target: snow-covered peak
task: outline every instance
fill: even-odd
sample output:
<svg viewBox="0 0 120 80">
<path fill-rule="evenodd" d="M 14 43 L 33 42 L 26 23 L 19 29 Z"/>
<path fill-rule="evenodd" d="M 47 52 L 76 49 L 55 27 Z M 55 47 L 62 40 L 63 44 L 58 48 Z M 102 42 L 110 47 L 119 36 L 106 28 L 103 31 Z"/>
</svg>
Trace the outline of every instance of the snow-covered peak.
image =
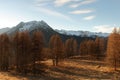
<svg viewBox="0 0 120 80">
<path fill-rule="evenodd" d="M 95 32 L 84 31 L 80 31 L 66 30 L 56 30 L 57 32 L 63 34 L 68 35 L 72 35 L 84 37 L 84 36 L 91 37 L 97 36 L 102 37 L 108 37 L 109 35 L 109 33 L 107 33 L 97 32 L 99 33 Z"/>
<path fill-rule="evenodd" d="M 19 29 L 19 31 L 30 30 L 41 28 L 44 29 L 50 29 L 50 27 L 47 23 L 42 20 L 43 21 L 34 21 L 26 22 L 22 22 L 16 26 L 20 26 Z"/>
</svg>

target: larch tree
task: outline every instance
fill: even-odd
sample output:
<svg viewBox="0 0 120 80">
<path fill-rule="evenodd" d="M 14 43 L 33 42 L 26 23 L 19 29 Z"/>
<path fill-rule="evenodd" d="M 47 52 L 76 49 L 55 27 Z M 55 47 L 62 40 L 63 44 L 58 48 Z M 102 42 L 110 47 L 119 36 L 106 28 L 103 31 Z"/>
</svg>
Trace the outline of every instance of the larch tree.
<svg viewBox="0 0 120 80">
<path fill-rule="evenodd" d="M 96 46 L 95 44 L 96 49 L 95 47 L 96 51 L 96 55 L 95 53 L 96 59 L 99 59 L 100 57 L 100 45 L 99 47 L 100 42 L 100 38 L 98 36 L 95 41 Z"/>
<path fill-rule="evenodd" d="M 68 38 L 65 43 L 65 48 L 64 46 L 65 50 L 64 48 L 65 52 L 65 57 L 69 57 L 70 56 L 69 52 L 70 54 L 70 42 L 69 44 L 70 40 Z"/>
<path fill-rule="evenodd" d="M 73 47 L 73 38 L 69 38 L 71 39 L 67 39 L 65 43 L 65 51 L 66 57 L 70 57 L 74 55 L 73 52 L 74 54 Z"/>
<path fill-rule="evenodd" d="M 54 35 L 50 38 L 49 45 L 52 53 L 53 65 L 56 66 L 58 65 L 58 63 L 62 56 L 63 50 L 63 44 L 61 39 L 59 35 L 55 34 L 57 35 Z"/>
<path fill-rule="evenodd" d="M 26 74 L 26 72 L 27 70 L 30 57 L 30 53 L 31 45 L 29 33 L 26 31 L 22 31 L 24 32 L 20 32 L 15 35 L 14 40 L 14 47 L 17 47 L 15 48 L 16 58 L 16 64 L 17 70 L 18 72 L 22 72 L 22 73 Z"/>
<path fill-rule="evenodd" d="M 73 43 L 73 53 L 74 55 L 78 55 L 78 45 L 76 40 L 74 38 Z"/>
<path fill-rule="evenodd" d="M 100 55 L 105 55 L 106 48 L 105 47 L 106 43 L 104 38 L 100 38 L 99 46 L 100 48 Z"/>
<path fill-rule="evenodd" d="M 16 71 L 19 72 L 20 71 L 19 66 L 20 61 L 19 52 L 18 44 L 19 40 L 19 34 L 21 33 L 17 32 L 13 38 L 12 44 L 13 42 L 13 47 L 14 51 L 13 49 L 15 55 L 15 59 Z"/>
<path fill-rule="evenodd" d="M 33 73 L 36 74 L 37 69 L 36 71 L 37 68 L 37 64 L 35 63 L 39 63 L 37 62 L 41 61 L 42 57 L 41 52 L 42 54 L 42 50 L 44 46 L 44 37 L 42 32 L 40 31 L 36 31 L 33 33 L 32 40 L 32 61 L 33 67 L 32 65 Z"/>
<path fill-rule="evenodd" d="M 7 34 L 2 34 L 0 37 L 0 69 L 3 71 L 7 71 L 9 66 L 9 62 L 10 48 L 10 42 L 9 38 Z"/>
<path fill-rule="evenodd" d="M 88 51 L 87 47 L 88 49 L 87 43 L 88 41 L 86 39 L 84 42 L 83 40 L 80 44 L 80 48 L 79 49 L 80 55 L 88 55 Z"/>
<path fill-rule="evenodd" d="M 117 70 L 117 67 L 120 66 L 120 46 L 119 48 L 120 44 L 120 35 L 116 28 L 114 28 L 113 33 L 111 33 L 108 39 L 107 51 L 107 55 L 106 59 L 107 57 L 107 62 L 112 66 L 114 67 L 114 70 Z"/>
<path fill-rule="evenodd" d="M 92 55 L 91 56 L 95 54 L 95 42 L 92 40 L 88 40 L 87 43 L 88 55 Z"/>
<path fill-rule="evenodd" d="M 94 58 L 96 59 L 96 55 L 98 55 L 98 50 L 99 48 L 100 49 L 99 45 L 99 41 L 97 39 L 98 43 L 96 45 L 96 41 L 92 40 L 86 40 L 82 42 L 81 42 L 80 47 L 79 51 L 80 49 L 80 54 L 83 55 L 89 55 L 89 58 L 95 59 Z M 100 57 L 99 55 L 98 57 Z M 99 51 L 100 51 L 101 50 L 99 50 Z"/>
<path fill-rule="evenodd" d="M 3 46 L 2 41 L 1 34 L 0 36 L 0 72 L 2 69 L 2 55 L 3 57 L 2 49 L 2 44 Z"/>
</svg>

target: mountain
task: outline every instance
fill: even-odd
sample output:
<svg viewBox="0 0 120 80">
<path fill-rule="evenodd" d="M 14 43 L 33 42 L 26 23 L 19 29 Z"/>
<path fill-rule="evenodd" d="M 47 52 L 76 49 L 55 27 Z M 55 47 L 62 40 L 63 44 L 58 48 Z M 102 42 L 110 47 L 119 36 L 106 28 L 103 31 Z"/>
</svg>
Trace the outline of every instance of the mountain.
<svg viewBox="0 0 120 80">
<path fill-rule="evenodd" d="M 80 31 L 66 30 L 56 30 L 58 29 L 54 30 L 61 34 L 70 35 L 78 36 L 85 37 L 85 36 L 88 37 L 97 37 L 95 36 L 102 37 L 108 37 L 109 35 L 109 33 L 95 32 L 84 31 Z"/>
<path fill-rule="evenodd" d="M 59 34 L 61 37 L 64 43 L 67 39 L 72 38 L 73 38 L 77 40 L 78 44 L 82 41 L 87 39 L 91 39 L 94 40 L 95 39 L 97 35 L 96 36 L 97 32 L 96 34 L 91 32 L 85 31 L 73 31 L 59 30 L 55 30 L 50 27 L 46 22 L 42 20 L 43 21 L 35 21 L 25 22 L 21 22 L 17 25 L 12 28 L 8 29 L 8 31 L 6 33 L 10 36 L 14 36 L 16 32 L 23 31 L 27 30 L 30 34 L 31 37 L 34 31 L 42 31 L 44 35 L 46 45 L 47 44 L 48 44 L 50 37 L 55 34 Z M 107 34 L 103 34 L 104 36 L 108 34 L 106 33 Z M 102 35 L 102 33 L 98 33 L 101 34 Z"/>
<path fill-rule="evenodd" d="M 4 33 L 10 30 L 11 29 L 7 27 L 5 28 L 0 29 L 0 34 Z"/>
<path fill-rule="evenodd" d="M 31 33 L 35 31 L 35 30 L 39 30 L 46 33 L 43 33 L 49 35 L 51 34 L 51 35 L 56 33 L 57 34 L 61 34 L 69 36 L 73 36 L 86 37 L 97 37 L 95 36 L 102 37 L 108 37 L 109 35 L 109 33 L 107 33 L 97 32 L 99 33 L 95 32 L 84 31 L 80 31 L 66 30 L 56 30 L 58 29 L 53 30 L 46 22 L 42 20 L 43 21 L 35 21 L 25 22 L 21 22 L 17 25 L 10 29 L 11 28 L 6 28 L 0 29 L 0 34 L 5 32 L 10 35 L 12 35 L 19 31 L 23 31 L 26 30 L 30 32 Z"/>
<path fill-rule="evenodd" d="M 21 22 L 17 25 L 9 30 L 7 33 L 9 34 L 13 34 L 17 32 L 17 31 L 21 31 L 19 32 L 24 31 L 26 30 L 30 32 L 34 30 L 40 30 L 38 29 L 45 30 L 53 30 L 46 22 L 42 21 L 32 21 L 28 22 Z"/>
<path fill-rule="evenodd" d="M 12 35 L 13 36 L 16 32 L 20 31 L 21 32 L 27 30 L 30 34 L 30 35 L 34 34 L 32 33 L 37 30 L 38 31 L 42 31 L 45 37 L 45 41 L 48 42 L 50 38 L 53 34 L 59 34 L 59 33 L 53 30 L 46 22 L 42 20 L 43 21 L 35 21 L 25 22 L 21 22 L 17 25 L 12 28 L 7 32 L 6 33 L 11 36 Z"/>
</svg>

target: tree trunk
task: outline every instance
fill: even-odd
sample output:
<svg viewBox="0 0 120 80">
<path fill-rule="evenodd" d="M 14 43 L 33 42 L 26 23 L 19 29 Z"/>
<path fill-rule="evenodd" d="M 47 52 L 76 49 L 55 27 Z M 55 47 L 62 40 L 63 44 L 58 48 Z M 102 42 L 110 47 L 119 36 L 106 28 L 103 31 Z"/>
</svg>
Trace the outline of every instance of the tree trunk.
<svg viewBox="0 0 120 80">
<path fill-rule="evenodd" d="M 114 68 L 115 72 L 117 69 L 117 65 L 116 60 L 115 58 Z"/>
<path fill-rule="evenodd" d="M 53 61 L 53 66 L 55 66 L 55 59 L 51 60 Z"/>
</svg>

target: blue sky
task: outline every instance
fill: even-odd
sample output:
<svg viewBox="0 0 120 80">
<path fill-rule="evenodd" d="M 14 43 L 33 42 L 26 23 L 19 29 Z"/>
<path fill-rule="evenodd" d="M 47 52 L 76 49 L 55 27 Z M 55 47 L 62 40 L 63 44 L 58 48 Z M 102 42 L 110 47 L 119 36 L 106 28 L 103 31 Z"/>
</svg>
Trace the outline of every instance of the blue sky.
<svg viewBox="0 0 120 80">
<path fill-rule="evenodd" d="M 15 26 L 16 25 L 22 21 L 26 22 L 36 20 L 38 21 L 43 20 L 49 24 L 52 28 L 57 29 L 76 30 L 81 30 L 97 32 L 111 32 L 114 26 L 115 27 L 120 27 L 120 0 L 0 0 L 0 28 L 9 27 Z"/>
</svg>

